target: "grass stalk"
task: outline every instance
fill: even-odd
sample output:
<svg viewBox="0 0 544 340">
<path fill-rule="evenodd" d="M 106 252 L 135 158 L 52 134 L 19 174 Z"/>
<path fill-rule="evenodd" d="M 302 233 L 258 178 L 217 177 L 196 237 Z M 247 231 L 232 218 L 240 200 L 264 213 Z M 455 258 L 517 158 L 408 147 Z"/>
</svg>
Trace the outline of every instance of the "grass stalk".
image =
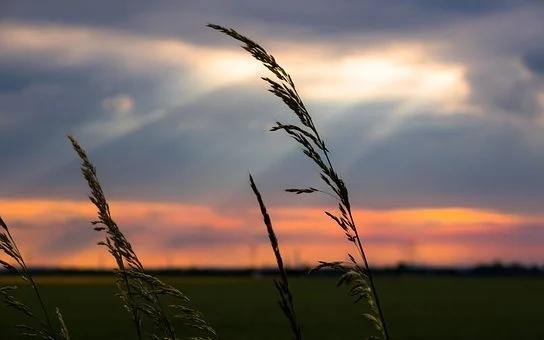
<svg viewBox="0 0 544 340">
<path fill-rule="evenodd" d="M 136 306 L 134 300 L 134 296 L 125 265 L 125 258 L 130 258 L 133 266 L 137 267 L 141 267 L 139 260 L 135 257 L 131 247 L 113 219 L 111 215 L 109 205 L 98 179 L 95 168 L 89 159 L 84 149 L 82 148 L 74 137 L 68 136 L 72 146 L 82 161 L 81 170 L 83 175 L 86 180 L 91 191 L 89 198 L 93 204 L 97 207 L 99 221 L 92 221 L 96 231 L 106 231 L 105 240 L 98 244 L 106 246 L 108 250 L 114 259 L 117 266 L 117 274 L 120 278 L 118 278 L 117 283 L 122 299 L 126 308 L 131 314 L 131 318 L 134 324 L 136 335 L 138 340 L 142 340 L 142 322 L 140 312 Z M 123 256 L 124 252 L 127 255 Z"/>
<path fill-rule="evenodd" d="M 68 330 L 63 320 L 59 309 L 57 307 L 56 312 L 60 325 L 59 333 L 54 326 L 47 311 L 46 305 L 40 291 L 39 287 L 30 273 L 27 265 L 7 225 L 0 216 L 0 250 L 15 262 L 17 266 L 12 265 L 6 261 L 0 259 L 0 264 L 6 269 L 14 272 L 20 275 L 23 280 L 28 282 L 31 286 L 39 306 L 42 318 L 36 316 L 30 308 L 16 299 L 10 292 L 17 287 L 1 287 L 0 292 L 5 304 L 25 314 L 41 324 L 41 329 L 26 325 L 19 325 L 23 335 L 36 336 L 46 339 L 57 340 L 69 340 Z"/>
<path fill-rule="evenodd" d="M 280 306 L 284 314 L 289 321 L 293 335 L 293 339 L 298 340 L 302 340 L 302 328 L 296 316 L 293 298 L 293 296 L 289 288 L 289 283 L 280 250 L 279 243 L 274 231 L 270 215 L 268 213 L 264 201 L 250 173 L 249 179 L 251 188 L 257 199 L 263 219 L 263 221 L 266 227 L 271 246 L 275 256 L 277 265 L 280 275 L 280 280 L 275 280 L 275 284 L 280 298 Z"/>
<path fill-rule="evenodd" d="M 267 84 L 270 92 L 282 100 L 298 119 L 299 124 L 286 124 L 278 121 L 271 131 L 283 131 L 298 143 L 305 155 L 313 161 L 320 171 L 320 177 L 325 186 L 329 188 L 337 202 L 338 208 L 336 212 L 324 212 L 341 228 L 347 239 L 357 250 L 361 258 L 363 265 L 348 253 L 350 261 L 347 265 L 339 262 L 328 263 L 323 261 L 317 268 L 334 268 L 343 270 L 344 274 L 339 281 L 351 285 L 351 293 L 359 300 L 364 298 L 368 303 L 371 313 L 365 314 L 385 340 L 389 338 L 382 309 L 372 274 L 352 212 L 348 190 L 343 180 L 335 169 L 331 160 L 330 152 L 316 127 L 310 114 L 300 96 L 292 78 L 284 68 L 278 64 L 274 56 L 268 53 L 262 46 L 231 28 L 227 28 L 209 23 L 208 27 L 221 32 L 241 42 L 242 48 L 249 53 L 273 74 L 274 79 L 267 77 L 262 78 Z M 285 190 L 297 194 L 308 194 L 324 191 L 314 188 L 295 188 Z"/>
<path fill-rule="evenodd" d="M 113 257 L 117 265 L 117 284 L 123 304 L 131 314 L 136 330 L 138 338 L 142 339 L 143 321 L 142 316 L 146 316 L 154 322 L 154 329 L 152 335 L 153 339 L 174 340 L 178 339 L 173 323 L 162 303 L 161 298 L 175 298 L 179 303 L 167 305 L 177 313 L 172 317 L 182 320 L 185 325 L 205 334 L 198 339 L 211 339 L 216 337 L 215 331 L 208 325 L 199 312 L 187 306 L 189 298 L 175 288 L 164 283 L 154 276 L 146 274 L 143 266 L 132 246 L 121 231 L 112 217 L 108 203 L 97 176 L 96 170 L 86 153 L 73 136 L 67 136 L 81 161 L 81 171 L 91 191 L 89 199 L 97 207 L 98 220 L 92 222 L 96 231 L 104 233 L 105 239 L 98 244 L 105 246 Z"/>
</svg>

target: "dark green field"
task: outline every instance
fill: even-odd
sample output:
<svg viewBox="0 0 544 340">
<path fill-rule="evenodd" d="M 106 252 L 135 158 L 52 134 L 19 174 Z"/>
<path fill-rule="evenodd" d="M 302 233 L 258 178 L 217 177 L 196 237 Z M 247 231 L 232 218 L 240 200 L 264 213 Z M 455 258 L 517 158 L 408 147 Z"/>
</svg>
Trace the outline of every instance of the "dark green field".
<svg viewBox="0 0 544 340">
<path fill-rule="evenodd" d="M 392 339 L 544 339 L 544 278 L 517 277 L 493 278 L 422 276 L 380 276 L 377 281 Z M 204 313 L 206 317 L 224 339 L 289 339 L 288 326 L 278 307 L 271 278 L 221 277 L 164 278 L 192 297 L 193 304 Z M 61 307 L 73 339 L 132 339 L 133 335 L 127 313 L 121 309 L 109 277 L 40 277 L 38 280 L 49 305 Z M 292 283 L 297 311 L 303 322 L 304 331 L 307 339 L 362 339 L 361 332 L 368 325 L 361 316 L 360 306 L 351 303 L 344 288 L 336 288 L 334 278 L 317 277 L 313 278 L 293 278 Z M 0 339 L 18 339 L 13 325 L 22 321 L 14 312 L 0 306 Z M 0 277 L 1 285 L 15 283 L 14 278 Z M 22 288 L 21 292 L 27 299 L 29 291 Z"/>
</svg>

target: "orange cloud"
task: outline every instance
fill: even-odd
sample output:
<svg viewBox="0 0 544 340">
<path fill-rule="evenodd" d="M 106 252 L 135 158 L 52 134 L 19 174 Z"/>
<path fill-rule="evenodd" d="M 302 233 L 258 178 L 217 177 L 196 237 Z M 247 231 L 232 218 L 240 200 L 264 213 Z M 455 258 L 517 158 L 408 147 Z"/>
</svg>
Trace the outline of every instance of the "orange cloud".
<svg viewBox="0 0 544 340">
<path fill-rule="evenodd" d="M 461 264 L 496 260 L 537 261 L 539 254 L 533 245 L 510 240 L 526 225 L 537 225 L 544 222 L 542 216 L 525 216 L 494 211 L 456 207 L 386 210 L 355 209 L 354 213 L 370 258 L 374 264 L 393 264 L 403 260 L 429 264 Z M 169 202 L 121 201 L 110 201 L 112 213 L 145 264 L 150 267 L 177 266 L 221 266 L 225 267 L 274 265 L 274 259 L 267 243 L 266 234 L 256 207 L 244 209 L 235 216 L 226 216 L 212 207 Z M 84 201 L 45 199 L 0 199 L 0 212 L 11 228 L 25 255 L 33 265 L 75 267 L 109 267 L 113 264 L 105 250 L 95 245 L 101 235 L 93 231 L 89 224 L 96 214 L 91 203 Z M 344 259 L 347 252 L 357 253 L 343 238 L 341 230 L 330 221 L 320 208 L 308 207 L 269 207 L 287 264 L 314 263 L 318 260 Z M 487 236 L 491 237 L 489 242 L 484 241 Z"/>
<path fill-rule="evenodd" d="M 110 206 L 112 213 L 117 219 L 128 223 L 140 220 L 151 221 L 158 225 L 168 225 L 178 223 L 203 224 L 210 224 L 221 227 L 234 227 L 240 225 L 241 221 L 235 218 L 223 216 L 213 211 L 209 206 L 193 205 L 164 202 L 111 201 Z M 96 209 L 89 201 L 60 200 L 32 199 L 13 200 L 0 199 L 0 210 L 8 214 L 10 219 L 28 222 L 39 221 L 53 223 L 79 217 L 83 217 L 90 220 L 94 218 Z"/>
</svg>

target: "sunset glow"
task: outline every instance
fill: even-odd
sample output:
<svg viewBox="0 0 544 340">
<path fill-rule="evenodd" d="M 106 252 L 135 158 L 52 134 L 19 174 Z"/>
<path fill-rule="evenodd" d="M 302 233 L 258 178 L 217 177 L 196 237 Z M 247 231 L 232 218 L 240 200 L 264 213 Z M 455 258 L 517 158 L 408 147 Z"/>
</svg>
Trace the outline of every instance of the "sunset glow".
<svg viewBox="0 0 544 340">
<path fill-rule="evenodd" d="M 111 201 L 112 213 L 147 265 L 152 267 L 175 266 L 211 266 L 226 267 L 249 266 L 268 266 L 274 263 L 266 238 L 265 229 L 255 208 L 251 207 L 236 216 L 225 216 L 211 207 L 164 202 Z M 426 208 L 422 209 L 385 210 L 355 209 L 354 214 L 363 231 L 364 239 L 374 262 L 380 265 L 409 261 L 424 264 L 445 264 L 456 265 L 499 259 L 516 259 L 516 248 L 505 249 L 511 235 L 525 224 L 543 222 L 540 216 L 523 216 L 486 210 L 458 208 Z M 101 238 L 90 226 L 94 211 L 90 202 L 80 201 L 35 199 L 29 200 L 5 200 L 0 200 L 0 211 L 10 212 L 5 218 L 11 226 L 15 235 L 25 247 L 30 263 L 41 266 L 87 267 L 92 268 L 110 266 L 112 262 L 105 250 L 94 244 Z M 331 260 L 345 257 L 347 245 L 340 230 L 317 208 L 301 208 L 269 207 L 289 265 L 310 265 L 320 260 Z M 64 249 L 61 245 L 66 233 L 77 236 L 78 246 Z M 539 253 L 531 251 L 519 256 L 518 260 L 539 260 Z M 469 238 L 475 235 L 479 237 L 476 244 Z M 530 245 L 518 244 L 525 249 L 532 249 Z M 487 236 L 491 237 L 489 243 L 484 240 Z M 52 249 L 55 244 L 62 249 Z"/>
</svg>

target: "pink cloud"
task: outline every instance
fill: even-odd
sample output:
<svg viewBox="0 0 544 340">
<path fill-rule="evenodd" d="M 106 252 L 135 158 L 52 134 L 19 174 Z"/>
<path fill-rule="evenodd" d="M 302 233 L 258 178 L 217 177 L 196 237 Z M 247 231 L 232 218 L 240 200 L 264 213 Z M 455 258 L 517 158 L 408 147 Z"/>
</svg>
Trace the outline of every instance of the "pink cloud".
<svg viewBox="0 0 544 340">
<path fill-rule="evenodd" d="M 537 262 L 542 259 L 536 243 L 530 241 L 535 238 L 544 239 L 543 219 L 539 216 L 514 215 L 497 211 L 447 207 L 443 208 L 388 210 L 355 209 L 355 213 L 371 262 L 378 265 L 391 264 L 406 261 L 436 265 L 459 265 L 499 260 L 506 261 Z M 256 207 L 241 209 L 239 214 L 226 216 L 212 207 L 169 202 L 111 201 L 113 217 L 132 243 L 144 264 L 150 267 L 179 266 L 215 266 L 224 267 L 273 265 L 274 261 L 267 242 L 265 231 Z M 32 265 L 75 267 L 110 267 L 112 263 L 104 249 L 95 245 L 101 236 L 91 228 L 89 221 L 94 220 L 95 208 L 87 201 L 35 199 L 0 199 L 0 212 L 11 228 L 24 254 Z M 355 252 L 343 238 L 341 232 L 318 207 L 269 207 L 287 264 L 312 264 L 319 260 L 343 260 L 348 252 Z"/>
</svg>

